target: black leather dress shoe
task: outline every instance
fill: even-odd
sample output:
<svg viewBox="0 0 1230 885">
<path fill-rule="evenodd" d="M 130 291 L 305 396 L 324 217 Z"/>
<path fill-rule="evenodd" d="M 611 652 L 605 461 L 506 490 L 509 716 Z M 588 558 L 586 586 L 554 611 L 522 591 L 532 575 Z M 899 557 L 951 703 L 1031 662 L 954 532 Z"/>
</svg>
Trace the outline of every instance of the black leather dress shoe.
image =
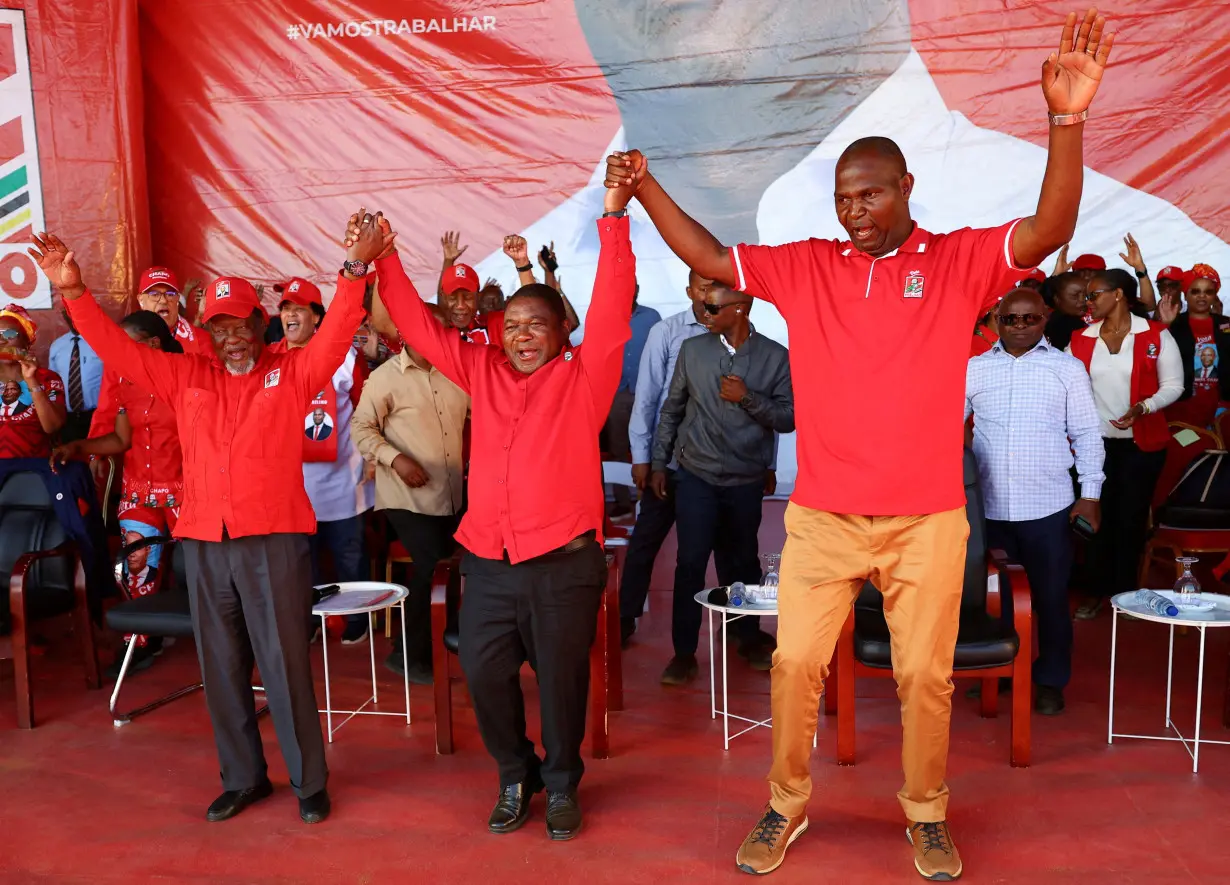
<svg viewBox="0 0 1230 885">
<path fill-rule="evenodd" d="M 331 800 L 326 790 L 322 789 L 311 796 L 299 799 L 299 810 L 302 821 L 309 824 L 321 823 L 329 816 L 331 809 Z"/>
<path fill-rule="evenodd" d="M 547 798 L 546 828 L 549 838 L 554 841 L 566 841 L 576 837 L 582 826 L 582 812 L 575 793 L 549 792 Z"/>
<path fill-rule="evenodd" d="M 543 788 L 540 780 L 533 780 L 501 788 L 497 802 L 489 818 L 488 829 L 492 834 L 506 834 L 519 829 L 529 817 L 532 796 Z"/>
<path fill-rule="evenodd" d="M 213 802 L 207 811 L 207 820 L 211 822 L 218 822 L 226 820 L 237 815 L 249 806 L 271 795 L 273 790 L 271 782 L 266 779 L 254 787 L 248 789 L 235 791 L 226 791 Z"/>
</svg>

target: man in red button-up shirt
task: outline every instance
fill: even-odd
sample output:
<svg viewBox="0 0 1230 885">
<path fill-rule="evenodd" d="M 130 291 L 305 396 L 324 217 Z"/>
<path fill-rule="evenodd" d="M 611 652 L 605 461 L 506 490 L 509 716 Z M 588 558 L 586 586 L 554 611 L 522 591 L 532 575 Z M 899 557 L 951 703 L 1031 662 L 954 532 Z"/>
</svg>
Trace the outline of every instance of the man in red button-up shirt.
<svg viewBox="0 0 1230 885">
<path fill-rule="evenodd" d="M 835 172 L 835 210 L 850 239 L 845 242 L 815 239 L 772 247 L 743 245 L 727 248 L 676 205 L 652 176 L 641 153 L 615 154 L 608 161 L 607 187 L 632 187 L 671 249 L 695 272 L 776 304 L 787 322 L 796 401 L 800 474 L 786 517 L 787 538 L 780 577 L 778 646 L 772 672 L 773 762 L 770 805 L 737 854 L 739 869 L 758 874 L 776 870 L 789 846 L 807 827 L 805 808 L 811 789 L 809 762 L 819 697 L 840 629 L 865 580 L 872 579 L 883 593 L 903 722 L 905 784 L 900 793 L 920 874 L 933 879 L 955 879 L 962 866 L 945 823 L 948 793 L 945 783 L 953 665 L 968 531 L 961 474 L 965 371 L 973 325 L 1023 274 L 1071 238 L 1081 195 L 1083 122 L 1102 76 L 1114 35 L 1102 39 L 1104 21 L 1091 8 L 1079 28 L 1070 14 L 1061 35 L 1059 52 L 1044 60 L 1042 85 L 1051 121 L 1048 165 L 1035 215 L 997 228 L 932 235 L 912 223 L 909 202 L 915 183 L 896 144 L 885 138 L 859 138 L 839 158 Z"/>
<path fill-rule="evenodd" d="M 467 578 L 460 619 L 460 656 L 484 743 L 499 765 L 501 792 L 488 826 L 493 833 L 509 832 L 525 822 L 533 792 L 548 790 L 547 832 L 553 840 L 571 839 L 582 825 L 576 791 L 583 772 L 580 752 L 585 726 L 589 653 L 606 576 L 602 539 L 604 504 L 598 434 L 607 416 L 619 382 L 635 285 L 635 267 L 625 209 L 631 188 L 608 190 L 605 215 L 598 223 L 601 252 L 582 346 L 569 348 L 563 302 L 557 291 L 540 283 L 522 287 L 505 305 L 502 348 L 464 342 L 453 331 L 441 327 L 414 289 L 395 254 L 376 262 L 386 307 L 405 341 L 472 397 L 472 443 L 467 512 L 456 536 L 468 551 L 462 569 Z M 525 733 L 525 711 L 517 674 L 527 658 L 536 670 L 540 689 L 545 759 L 540 761 Z"/>
<path fill-rule="evenodd" d="M 385 248 L 376 218 L 365 216 L 357 241 L 349 248 L 332 309 L 309 346 L 278 354 L 263 347 L 265 317 L 253 286 L 243 279 L 223 277 L 208 288 L 203 321 L 217 357 L 167 353 L 137 344 L 107 316 L 87 292 L 72 253 L 54 236 L 35 237 L 30 252 L 62 294 L 75 325 L 107 365 L 123 366 L 124 375 L 174 409 L 183 453 L 185 496 L 174 535 L 182 540 L 186 558 L 194 631 L 204 686 L 219 755 L 224 792 L 207 811 L 209 821 L 226 820 L 271 792 L 257 724 L 250 676 L 256 663 L 304 822 L 316 823 L 328 816 L 327 770 L 310 665 L 308 635 L 312 593 L 307 535 L 315 529 L 315 516 L 304 490 L 301 461 L 303 410 L 340 364 L 363 317 L 366 264 Z"/>
</svg>

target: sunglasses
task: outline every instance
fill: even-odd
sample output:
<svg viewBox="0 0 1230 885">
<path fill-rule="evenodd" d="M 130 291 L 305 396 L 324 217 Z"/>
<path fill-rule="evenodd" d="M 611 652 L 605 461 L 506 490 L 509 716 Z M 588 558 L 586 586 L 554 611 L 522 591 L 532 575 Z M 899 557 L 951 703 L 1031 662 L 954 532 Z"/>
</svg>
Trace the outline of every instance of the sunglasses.
<svg viewBox="0 0 1230 885">
<path fill-rule="evenodd" d="M 8 328 L 4 329 L 0 329 L 0 337 L 8 341 L 16 341 L 24 334 L 20 330 Z"/>
<path fill-rule="evenodd" d="M 1116 291 L 1116 288 L 1103 288 L 1101 289 L 1093 290 L 1087 293 L 1086 297 L 1086 301 L 1095 301 L 1099 295 L 1103 294 L 1103 293 Z"/>
<path fill-rule="evenodd" d="M 1034 326 L 1046 319 L 1043 315 L 1030 313 L 1022 314 L 1011 313 L 1013 314 L 998 314 L 998 320 L 1001 325 L 1008 326 L 1012 326 L 1023 325 L 1027 327 Z"/>
<path fill-rule="evenodd" d="M 738 305 L 750 304 L 753 302 L 746 300 L 742 300 L 720 304 L 714 304 L 706 302 L 702 303 L 707 315 L 716 316 L 724 309 L 728 307 Z"/>
</svg>

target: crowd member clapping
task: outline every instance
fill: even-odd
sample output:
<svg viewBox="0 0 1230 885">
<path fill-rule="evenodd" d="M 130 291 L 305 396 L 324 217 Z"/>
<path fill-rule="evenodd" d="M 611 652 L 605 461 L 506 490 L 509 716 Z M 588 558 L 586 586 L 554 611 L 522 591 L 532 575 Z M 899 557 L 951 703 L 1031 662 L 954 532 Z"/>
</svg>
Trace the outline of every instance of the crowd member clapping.
<svg viewBox="0 0 1230 885">
<path fill-rule="evenodd" d="M 239 278 L 223 277 L 210 284 L 202 317 L 217 358 L 166 353 L 136 343 L 110 320 L 87 290 L 72 252 L 55 236 L 35 237 L 30 252 L 54 286 L 58 286 L 77 327 L 107 364 L 119 366 L 137 385 L 173 405 L 185 458 L 185 498 L 175 533 L 184 547 L 196 645 L 217 746 L 224 791 L 205 813 L 210 821 L 226 820 L 272 792 L 258 730 L 251 679 L 253 665 L 257 664 L 303 822 L 316 823 L 328 817 L 327 769 L 309 656 L 308 634 L 311 585 L 307 538 L 316 521 L 303 486 L 301 459 L 286 455 L 302 450 L 304 405 L 325 386 L 345 356 L 362 317 L 366 264 L 392 245 L 382 237 L 377 218 L 361 213 L 351 220 L 359 233 L 347 251 L 332 311 L 310 345 L 284 353 L 271 353 L 262 346 L 266 320 L 253 285 Z"/>
<path fill-rule="evenodd" d="M 39 366 L 32 349 L 37 337 L 37 326 L 23 307 L 10 303 L 0 310 L 0 458 L 46 458 L 50 455 L 52 439 L 64 425 L 66 418 L 63 381 L 57 374 Z"/>
</svg>

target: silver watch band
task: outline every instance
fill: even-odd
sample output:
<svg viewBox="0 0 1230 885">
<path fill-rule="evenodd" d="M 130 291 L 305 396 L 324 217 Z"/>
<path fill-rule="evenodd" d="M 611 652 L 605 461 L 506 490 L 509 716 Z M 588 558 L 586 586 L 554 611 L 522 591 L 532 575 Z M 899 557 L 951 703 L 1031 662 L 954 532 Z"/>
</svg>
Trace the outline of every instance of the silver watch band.
<svg viewBox="0 0 1230 885">
<path fill-rule="evenodd" d="M 1061 115 L 1047 114 L 1051 125 L 1060 126 L 1064 126 L 1073 125 L 1084 122 L 1088 117 L 1088 109 L 1074 114 L 1065 114 Z"/>
</svg>

